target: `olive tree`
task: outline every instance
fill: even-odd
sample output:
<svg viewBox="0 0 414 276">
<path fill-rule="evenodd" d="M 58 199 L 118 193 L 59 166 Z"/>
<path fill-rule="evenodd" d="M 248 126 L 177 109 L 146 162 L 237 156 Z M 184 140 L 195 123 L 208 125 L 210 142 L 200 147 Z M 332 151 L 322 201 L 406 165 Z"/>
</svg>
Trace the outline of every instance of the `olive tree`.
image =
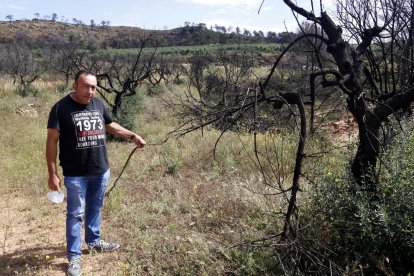
<svg viewBox="0 0 414 276">
<path fill-rule="evenodd" d="M 10 75 L 13 80 L 13 84 L 17 84 L 19 87 L 19 91 L 24 95 L 29 87 L 35 80 L 39 78 L 41 74 L 45 69 L 44 63 L 40 56 L 34 52 L 32 42 L 30 38 L 24 33 L 17 33 L 14 39 L 14 43 L 6 45 L 6 49 L 5 56 L 3 60 L 4 65 L 6 73 Z"/>
</svg>

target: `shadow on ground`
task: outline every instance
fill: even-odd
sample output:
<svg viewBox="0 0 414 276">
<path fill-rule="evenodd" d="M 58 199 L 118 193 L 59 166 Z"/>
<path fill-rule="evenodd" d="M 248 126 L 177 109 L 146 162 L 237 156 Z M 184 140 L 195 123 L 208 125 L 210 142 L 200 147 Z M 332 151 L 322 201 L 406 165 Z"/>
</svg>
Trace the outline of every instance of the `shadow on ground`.
<svg viewBox="0 0 414 276">
<path fill-rule="evenodd" d="M 30 248 L 23 250 L 10 253 L 4 254 L 0 256 L 0 275 L 10 275 L 23 274 L 36 275 L 36 272 L 41 270 L 50 269 L 61 271 L 66 271 L 66 252 L 64 246 L 54 246 L 50 247 L 46 247 Z M 64 260 L 64 262 L 56 262 L 56 259 Z"/>
</svg>

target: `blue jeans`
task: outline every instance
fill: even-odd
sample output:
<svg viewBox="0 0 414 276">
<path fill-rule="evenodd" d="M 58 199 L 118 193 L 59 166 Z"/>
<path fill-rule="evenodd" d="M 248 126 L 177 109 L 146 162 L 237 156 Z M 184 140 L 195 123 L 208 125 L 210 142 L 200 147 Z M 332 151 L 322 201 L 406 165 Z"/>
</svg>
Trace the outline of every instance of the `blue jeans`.
<svg viewBox="0 0 414 276">
<path fill-rule="evenodd" d="M 87 176 L 64 176 L 64 184 L 67 190 L 67 204 L 66 227 L 67 253 L 67 257 L 69 260 L 81 257 L 81 253 L 82 241 L 81 234 L 83 219 L 85 216 L 85 242 L 88 244 L 96 242 L 100 240 L 101 209 L 103 206 L 105 191 L 110 176 L 110 172 L 108 169 L 106 172 Z"/>
</svg>

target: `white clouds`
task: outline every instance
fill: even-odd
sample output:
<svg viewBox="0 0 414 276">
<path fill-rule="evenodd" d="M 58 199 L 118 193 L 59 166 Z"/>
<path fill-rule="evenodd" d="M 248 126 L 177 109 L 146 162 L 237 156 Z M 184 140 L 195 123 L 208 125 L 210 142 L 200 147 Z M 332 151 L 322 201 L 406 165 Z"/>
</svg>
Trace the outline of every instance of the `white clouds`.
<svg viewBox="0 0 414 276">
<path fill-rule="evenodd" d="M 219 26 L 223 26 L 227 27 L 231 26 L 234 28 L 239 27 L 242 31 L 246 29 L 250 31 L 262 31 L 266 34 L 268 31 L 279 32 L 283 32 L 287 30 L 294 31 L 298 28 L 296 22 L 289 22 L 285 24 L 284 22 L 274 22 L 268 22 L 268 24 L 259 24 L 255 20 L 247 19 L 242 21 L 240 20 L 234 20 L 231 18 L 225 19 L 227 18 L 221 17 L 222 18 L 216 17 L 218 18 L 213 18 L 202 20 L 208 27 L 217 25 Z"/>
<path fill-rule="evenodd" d="M 213 6 L 244 6 L 255 7 L 259 7 L 262 1 L 260 0 L 177 0 L 180 2 L 185 3 L 198 5 Z"/>
<path fill-rule="evenodd" d="M 265 0 L 262 6 L 261 6 L 263 0 L 179 0 L 175 0 L 184 6 L 193 7 L 192 11 L 198 11 L 197 15 L 192 13 L 197 19 L 193 22 L 202 22 L 209 26 L 213 26 L 217 25 L 227 27 L 232 26 L 233 28 L 237 27 L 251 31 L 253 30 L 266 32 L 270 31 L 281 32 L 288 30 L 293 31 L 297 30 L 297 25 L 291 13 L 291 10 L 284 4 L 282 0 Z M 309 1 L 307 0 L 299 0 L 302 1 Z M 258 12 L 261 5 L 260 12 Z"/>
<path fill-rule="evenodd" d="M 27 8 L 22 6 L 12 5 L 14 4 L 9 4 L 8 7 L 9 9 L 19 11 L 27 10 Z"/>
</svg>

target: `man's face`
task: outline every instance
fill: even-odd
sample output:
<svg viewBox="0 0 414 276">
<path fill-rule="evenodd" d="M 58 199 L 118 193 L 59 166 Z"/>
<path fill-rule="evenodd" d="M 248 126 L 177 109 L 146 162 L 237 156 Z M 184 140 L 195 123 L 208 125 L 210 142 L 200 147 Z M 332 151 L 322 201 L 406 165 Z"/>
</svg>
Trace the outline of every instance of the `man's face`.
<svg viewBox="0 0 414 276">
<path fill-rule="evenodd" d="M 92 100 L 96 93 L 97 81 L 96 77 L 92 75 L 82 74 L 77 81 L 73 84 L 74 96 L 75 101 L 79 103 L 84 105 L 88 104 Z"/>
</svg>

